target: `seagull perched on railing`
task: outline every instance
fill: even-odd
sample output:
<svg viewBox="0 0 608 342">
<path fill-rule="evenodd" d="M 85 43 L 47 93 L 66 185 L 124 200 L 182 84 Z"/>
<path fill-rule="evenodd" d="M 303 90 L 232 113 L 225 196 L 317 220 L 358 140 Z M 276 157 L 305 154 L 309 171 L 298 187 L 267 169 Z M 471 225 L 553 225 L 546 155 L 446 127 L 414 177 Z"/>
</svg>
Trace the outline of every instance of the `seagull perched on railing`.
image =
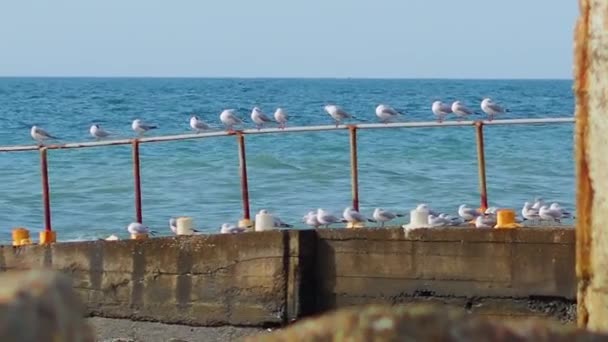
<svg viewBox="0 0 608 342">
<path fill-rule="evenodd" d="M 452 112 L 458 117 L 458 121 L 461 121 L 462 119 L 467 117 L 468 115 L 473 114 L 473 111 L 466 107 L 463 103 L 459 101 L 456 101 L 452 103 L 451 108 Z"/>
<path fill-rule="evenodd" d="M 34 125 L 34 126 L 31 127 L 31 132 L 30 130 L 31 137 L 39 143 L 42 144 L 43 141 L 49 139 L 59 139 L 54 136 L 50 134 L 46 131 L 45 130 Z"/>
<path fill-rule="evenodd" d="M 109 136 L 110 134 L 102 128 L 101 127 L 99 124 L 95 124 L 91 126 L 89 131 L 92 137 L 96 139 L 101 139 Z"/>
<path fill-rule="evenodd" d="M 197 115 L 192 115 L 190 119 L 190 127 L 198 133 L 202 132 L 201 131 L 209 129 L 209 125 L 203 121 L 199 119 Z"/>
<path fill-rule="evenodd" d="M 376 115 L 380 120 L 381 122 L 386 124 L 393 120 L 397 118 L 402 113 L 387 105 L 381 104 L 376 107 L 375 111 Z"/>
<path fill-rule="evenodd" d="M 275 121 L 280 125 L 278 126 L 280 129 L 284 129 L 286 127 L 287 119 L 288 121 L 288 116 L 285 110 L 281 108 L 277 108 L 274 114 Z"/>
<path fill-rule="evenodd" d="M 432 104 L 431 108 L 433 113 L 437 116 L 437 120 L 441 123 L 445 117 L 447 115 L 452 112 L 451 106 L 448 105 L 440 101 L 434 101 Z"/>
<path fill-rule="evenodd" d="M 146 132 L 150 130 L 158 128 L 157 127 L 157 126 L 144 123 L 143 121 L 139 119 L 135 119 L 132 123 L 132 128 L 134 131 L 140 135 L 142 135 Z"/>
<path fill-rule="evenodd" d="M 263 113 L 259 107 L 253 107 L 251 114 L 251 118 L 252 120 L 256 125 L 259 131 L 263 126 L 264 124 L 272 122 L 272 120 Z"/>
<path fill-rule="evenodd" d="M 494 102 L 492 99 L 488 98 L 484 98 L 482 101 L 480 106 L 483 112 L 484 112 L 489 115 L 489 120 L 492 121 L 494 117 L 498 114 L 501 114 L 507 111 L 501 106 Z"/>
<path fill-rule="evenodd" d="M 342 120 L 347 118 L 351 118 L 352 116 L 340 107 L 336 105 L 326 105 L 324 108 L 327 113 L 333 118 L 336 124 L 336 127 L 338 127 Z"/>
<path fill-rule="evenodd" d="M 234 109 L 226 109 L 221 112 L 220 117 L 221 122 L 224 124 L 228 131 L 234 131 L 233 127 L 236 125 L 242 124 L 243 123 L 241 119 L 236 116 L 236 113 Z"/>
</svg>

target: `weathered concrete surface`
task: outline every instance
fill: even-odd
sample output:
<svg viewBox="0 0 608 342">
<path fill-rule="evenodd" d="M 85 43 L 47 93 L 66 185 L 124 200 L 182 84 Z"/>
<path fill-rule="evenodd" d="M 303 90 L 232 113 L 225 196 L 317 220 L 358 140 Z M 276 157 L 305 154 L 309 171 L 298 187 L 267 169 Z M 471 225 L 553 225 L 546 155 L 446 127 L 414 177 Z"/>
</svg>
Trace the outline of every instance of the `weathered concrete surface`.
<svg viewBox="0 0 608 342">
<path fill-rule="evenodd" d="M 88 314 L 109 317 L 126 318 L 198 325 L 257 325 L 284 322 L 287 279 L 288 256 L 285 252 L 289 235 L 276 231 L 252 234 L 178 237 L 130 241 L 102 241 L 54 244 L 50 246 L 4 247 L 0 250 L 0 269 L 10 270 L 27 269 L 44 265 L 64 271 L 73 277 L 75 289 L 80 293 L 87 304 Z"/>
<path fill-rule="evenodd" d="M 65 341 L 82 342 L 95 340 L 92 331 L 83 318 L 84 307 L 80 299 L 73 289 L 69 278 L 57 272 L 43 270 L 41 271 L 33 271 L 5 273 L 0 275 L 0 341 L 40 342 L 49 341 Z"/>
<path fill-rule="evenodd" d="M 530 320 L 523 322 L 504 322 L 472 316 L 439 307 L 423 306 L 409 307 L 370 306 L 342 310 L 314 319 L 306 319 L 278 332 L 245 338 L 245 341 L 265 341 L 269 342 L 292 341 L 485 341 L 608 341 L 608 335 L 596 334 L 572 327 L 568 328 L 558 324 L 537 320 Z"/>
<path fill-rule="evenodd" d="M 605 208 L 608 198 L 608 160 L 606 131 L 608 127 L 607 113 L 608 109 L 608 2 L 598 0 L 579 0 L 580 12 L 575 34 L 575 77 L 574 87 L 576 98 L 576 131 L 575 140 L 577 184 L 577 274 L 579 281 L 578 301 L 579 305 L 579 325 L 590 329 L 608 331 L 608 254 L 608 233 L 605 228 L 608 223 L 608 213 Z"/>
<path fill-rule="evenodd" d="M 571 320 L 576 290 L 574 267 L 574 230 L 542 228 L 536 229 L 505 230 L 452 229 L 419 229 L 409 233 L 406 239 L 403 229 L 361 230 L 319 230 L 317 266 L 319 290 L 316 303 L 320 308 L 329 309 L 351 305 L 375 303 L 410 303 L 430 301 L 489 316 L 536 316 L 548 314 L 563 320 Z M 553 302 L 554 310 L 539 309 L 543 302 Z"/>
<path fill-rule="evenodd" d="M 63 271 L 73 277 L 75 290 L 84 298 L 89 315 L 195 325 L 239 325 L 256 326 L 284 324 L 300 317 L 330 309 L 359 304 L 432 302 L 487 316 L 504 317 L 550 316 L 565 322 L 574 319 L 572 307 L 575 303 L 574 248 L 574 230 L 541 228 L 515 230 L 441 229 L 415 230 L 406 238 L 402 229 L 296 230 L 230 235 L 188 236 L 132 241 L 102 241 L 54 244 L 50 246 L 0 247 L 0 271 L 48 267 Z"/>
</svg>

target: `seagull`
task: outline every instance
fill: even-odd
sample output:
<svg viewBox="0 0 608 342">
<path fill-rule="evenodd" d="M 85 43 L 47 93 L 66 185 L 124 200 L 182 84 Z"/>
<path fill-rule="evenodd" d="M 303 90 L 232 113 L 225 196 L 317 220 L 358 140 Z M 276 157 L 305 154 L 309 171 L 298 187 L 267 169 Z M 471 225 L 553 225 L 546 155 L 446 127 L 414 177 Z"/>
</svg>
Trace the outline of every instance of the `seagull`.
<svg viewBox="0 0 608 342">
<path fill-rule="evenodd" d="M 155 231 L 151 231 L 148 227 L 142 224 L 137 222 L 132 222 L 134 223 L 129 224 L 127 228 L 127 231 L 131 234 L 149 234 L 153 235 L 157 233 Z"/>
<path fill-rule="evenodd" d="M 149 130 L 158 128 L 154 125 L 149 125 L 143 122 L 139 119 L 135 119 L 132 123 L 132 129 L 140 135 L 141 135 Z"/>
<path fill-rule="evenodd" d="M 456 226 L 461 224 L 464 222 L 458 217 L 453 216 L 443 213 L 438 216 L 438 217 L 444 219 L 448 225 Z"/>
<path fill-rule="evenodd" d="M 288 117 L 286 111 L 281 108 L 277 108 L 274 114 L 275 121 L 279 124 L 279 128 L 284 129 L 286 126 L 287 121 Z"/>
<path fill-rule="evenodd" d="M 550 207 L 546 205 L 544 205 L 540 207 L 539 212 L 540 219 L 544 221 L 554 221 L 558 223 L 560 223 L 560 219 L 562 218 L 562 212 L 558 210 L 554 209 L 550 209 Z"/>
<path fill-rule="evenodd" d="M 557 211 L 561 213 L 563 215 L 560 217 L 565 218 L 569 218 L 571 217 L 571 213 L 567 211 L 566 211 L 557 203 L 552 203 L 549 208 L 549 209 Z"/>
<path fill-rule="evenodd" d="M 177 219 L 175 218 L 170 218 L 169 223 L 171 231 L 175 234 L 177 234 Z M 195 229 L 192 229 L 192 231 L 198 233 L 199 231 Z"/>
<path fill-rule="evenodd" d="M 316 215 L 315 211 L 310 211 L 302 218 L 302 222 L 309 226 L 314 227 L 315 229 L 319 227 L 321 225 L 317 219 L 317 213 Z"/>
<path fill-rule="evenodd" d="M 347 207 L 343 212 L 343 219 L 352 224 L 367 221 L 374 222 L 366 218 L 359 212 L 352 207 Z"/>
<path fill-rule="evenodd" d="M 243 123 L 241 119 L 236 116 L 235 111 L 234 109 L 226 109 L 221 112 L 220 117 L 221 122 L 224 124 L 228 131 L 233 131 L 233 126 L 238 125 Z"/>
<path fill-rule="evenodd" d="M 486 207 L 485 214 L 488 215 L 496 215 L 497 209 L 498 211 L 497 207 L 488 207 L 487 209 Z"/>
<path fill-rule="evenodd" d="M 459 206 L 458 213 L 461 218 L 466 221 L 472 221 L 474 220 L 481 215 L 477 209 L 470 208 L 465 204 L 463 204 Z"/>
<path fill-rule="evenodd" d="M 449 223 L 443 218 L 438 216 L 435 216 L 430 214 L 428 215 L 428 219 L 429 225 L 431 225 L 433 227 L 438 227 L 445 226 Z"/>
<path fill-rule="evenodd" d="M 380 120 L 382 122 L 386 124 L 390 122 L 392 120 L 396 119 L 401 113 L 389 106 L 382 104 L 381 104 L 376 107 L 375 111 L 376 115 Z"/>
<path fill-rule="evenodd" d="M 459 101 L 456 101 L 452 103 L 451 108 L 452 112 L 458 117 L 458 121 L 460 121 L 467 116 L 474 113 L 473 112 L 473 111 L 466 107 L 463 103 Z"/>
<path fill-rule="evenodd" d="M 91 126 L 89 131 L 91 136 L 94 138 L 99 139 L 101 139 L 109 136 L 110 134 L 102 128 L 101 127 L 99 124 L 95 124 Z"/>
<path fill-rule="evenodd" d="M 488 98 L 484 98 L 482 101 L 480 106 L 483 112 L 484 112 L 489 115 L 489 120 L 492 121 L 495 115 L 500 114 L 505 112 L 506 110 L 499 105 L 495 103 L 492 99 Z"/>
<path fill-rule="evenodd" d="M 207 124 L 203 121 L 199 119 L 197 115 L 192 115 L 190 119 L 190 127 L 198 133 L 202 132 L 201 131 L 209 129 L 209 125 Z"/>
<path fill-rule="evenodd" d="M 329 212 L 323 209 L 319 208 L 317 211 L 317 221 L 322 225 L 326 226 L 326 228 L 329 228 L 329 225 L 336 223 L 342 222 L 342 220 L 341 220 Z"/>
<path fill-rule="evenodd" d="M 539 218 L 539 215 L 538 210 L 533 208 L 531 203 L 529 202 L 525 202 L 523 207 L 522 210 L 522 217 L 526 220 L 531 220 L 531 221 L 535 220 Z"/>
<path fill-rule="evenodd" d="M 452 112 L 452 110 L 450 106 L 440 101 L 434 101 L 432 104 L 432 111 L 438 118 L 438 122 L 442 122 L 445 116 Z"/>
<path fill-rule="evenodd" d="M 416 207 L 416 211 L 426 211 L 430 214 L 436 216 L 437 216 L 440 214 L 429 208 L 427 204 L 420 204 Z"/>
<path fill-rule="evenodd" d="M 532 207 L 532 209 L 539 211 L 540 207 L 544 205 L 544 201 L 541 197 L 537 197 L 536 199 L 535 197 L 535 201 Z"/>
<path fill-rule="evenodd" d="M 273 226 L 276 228 L 293 228 L 293 225 L 288 224 L 284 222 L 278 217 L 274 215 L 273 216 Z M 259 211 L 259 214 L 269 214 L 269 212 L 265 209 L 263 209 Z"/>
<path fill-rule="evenodd" d="M 263 126 L 266 123 L 270 123 L 272 120 L 263 113 L 259 107 L 253 107 L 251 114 L 251 118 L 252 120 L 256 125 L 259 131 Z"/>
<path fill-rule="evenodd" d="M 493 228 L 493 227 L 495 224 L 495 222 L 489 217 L 485 215 L 479 215 L 475 220 L 475 224 L 476 228 Z"/>
<path fill-rule="evenodd" d="M 352 117 L 350 114 L 345 111 L 340 107 L 336 105 L 326 105 L 324 108 L 327 113 L 334 119 L 336 123 L 336 128 L 340 124 L 341 120 Z"/>
<path fill-rule="evenodd" d="M 42 144 L 43 141 L 49 139 L 57 139 L 57 138 L 45 131 L 45 130 L 34 125 L 31 129 L 30 133 L 32 138 L 38 142 L 38 143 Z"/>
<path fill-rule="evenodd" d="M 403 215 L 399 214 L 395 214 L 391 212 L 385 210 L 381 208 L 376 208 L 373 213 L 373 218 L 376 222 L 380 222 L 381 223 L 381 227 L 384 227 L 385 222 L 389 222 L 397 217 L 403 217 Z"/>
<path fill-rule="evenodd" d="M 223 223 L 221 226 L 220 233 L 223 234 L 232 234 L 241 233 L 245 231 L 245 229 L 243 228 L 239 228 L 231 224 L 227 223 Z"/>
</svg>

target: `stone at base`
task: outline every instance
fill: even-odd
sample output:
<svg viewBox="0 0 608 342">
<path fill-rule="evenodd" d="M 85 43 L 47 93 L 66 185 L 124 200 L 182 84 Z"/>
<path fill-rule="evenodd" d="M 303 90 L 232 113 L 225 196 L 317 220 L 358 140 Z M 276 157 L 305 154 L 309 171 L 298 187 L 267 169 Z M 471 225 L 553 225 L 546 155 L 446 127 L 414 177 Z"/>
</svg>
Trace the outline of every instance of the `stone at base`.
<svg viewBox="0 0 608 342">
<path fill-rule="evenodd" d="M 56 231 L 48 231 L 44 230 L 40 232 L 39 237 L 39 243 L 42 244 L 46 244 L 55 243 L 56 241 Z"/>
<path fill-rule="evenodd" d="M 139 233 L 137 234 L 131 234 L 131 239 L 135 240 L 139 240 L 146 239 L 148 238 L 148 234 L 144 233 Z"/>
<path fill-rule="evenodd" d="M 16 272 L 8 272 L 0 275 L 0 334 L 0 341 L 72 341 L 77 342 L 94 341 L 92 330 L 86 323 L 84 319 L 84 307 L 79 296 L 74 292 L 70 279 L 61 273 L 45 270 L 38 271 Z"/>
<path fill-rule="evenodd" d="M 365 223 L 363 222 L 355 222 L 357 223 L 348 222 L 346 226 L 346 228 L 363 228 L 365 227 Z"/>
</svg>

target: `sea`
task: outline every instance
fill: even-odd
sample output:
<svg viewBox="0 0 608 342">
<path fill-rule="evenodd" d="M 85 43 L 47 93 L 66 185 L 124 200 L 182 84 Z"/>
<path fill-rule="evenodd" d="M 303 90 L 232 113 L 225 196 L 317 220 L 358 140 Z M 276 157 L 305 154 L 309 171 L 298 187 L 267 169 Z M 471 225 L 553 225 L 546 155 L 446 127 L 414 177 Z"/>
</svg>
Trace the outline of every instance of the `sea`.
<svg viewBox="0 0 608 342">
<path fill-rule="evenodd" d="M 349 122 L 376 122 L 374 108 L 381 102 L 403 111 L 402 121 L 411 122 L 436 120 L 430 109 L 434 99 L 449 102 L 460 100 L 479 113 L 481 98 L 490 97 L 510 110 L 500 118 L 573 117 L 574 103 L 571 80 L 335 79 L 218 79 L 196 78 L 0 78 L 0 146 L 31 145 L 30 126 L 38 125 L 65 142 L 91 141 L 89 126 L 97 122 L 116 138 L 132 138 L 131 121 L 138 118 L 159 127 L 146 136 L 190 133 L 189 118 L 194 113 L 218 130 L 222 128 L 218 116 L 223 109 L 234 108 L 248 127 L 253 127 L 250 117 L 252 107 L 258 106 L 270 116 L 278 106 L 289 113 L 289 126 L 333 124 L 323 109 L 324 104 L 336 103 L 358 118 Z M 459 205 L 479 206 L 480 200 L 474 127 L 456 127 L 362 130 L 358 132 L 360 210 L 369 217 L 376 206 L 406 214 L 419 203 L 427 203 L 435 210 L 455 214 Z M 171 235 L 168 223 L 171 216 L 192 216 L 199 231 L 217 233 L 222 222 L 236 224 L 242 215 L 237 143 L 234 136 L 211 138 L 141 145 L 141 171 L 144 223 L 161 235 Z M 349 139 L 348 131 L 338 131 L 253 135 L 245 136 L 251 213 L 266 209 L 297 228 L 304 228 L 301 219 L 310 210 L 325 208 L 339 215 L 351 202 Z M 53 227 L 60 241 L 86 240 L 104 238 L 111 234 L 127 237 L 126 226 L 135 220 L 134 187 L 130 145 L 49 151 L 49 170 Z M 485 127 L 484 131 L 488 196 L 490 206 L 520 210 L 524 202 L 539 197 L 574 211 L 573 123 Z M 13 227 L 26 227 L 35 234 L 44 228 L 39 155 L 37 151 L 0 153 L 0 242 L 10 242 Z M 484 115 L 476 114 L 471 119 L 482 119 Z M 396 223 L 409 221 L 407 216 Z"/>
</svg>

